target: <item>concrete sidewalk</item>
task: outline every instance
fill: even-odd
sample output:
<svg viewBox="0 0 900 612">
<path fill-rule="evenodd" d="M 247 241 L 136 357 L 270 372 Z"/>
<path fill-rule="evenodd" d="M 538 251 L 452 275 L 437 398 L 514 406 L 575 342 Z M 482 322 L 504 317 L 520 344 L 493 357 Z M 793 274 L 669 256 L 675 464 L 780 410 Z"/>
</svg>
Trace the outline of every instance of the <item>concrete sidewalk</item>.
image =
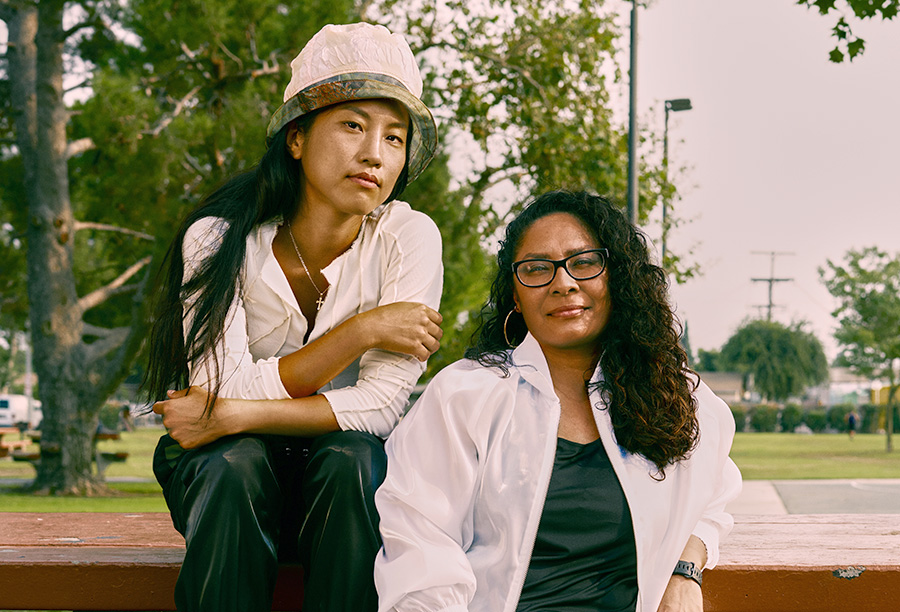
<svg viewBox="0 0 900 612">
<path fill-rule="evenodd" d="M 852 479 L 848 480 L 789 480 L 767 481 L 744 480 L 742 493 L 726 509 L 733 514 L 900 514 L 900 479 Z"/>
</svg>

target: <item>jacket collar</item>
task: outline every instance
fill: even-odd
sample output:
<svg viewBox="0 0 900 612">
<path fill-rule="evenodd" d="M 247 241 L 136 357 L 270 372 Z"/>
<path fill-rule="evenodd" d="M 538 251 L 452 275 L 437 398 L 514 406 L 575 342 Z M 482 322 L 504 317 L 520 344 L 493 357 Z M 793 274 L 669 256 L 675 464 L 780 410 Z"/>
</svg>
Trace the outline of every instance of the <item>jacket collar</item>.
<svg viewBox="0 0 900 612">
<path fill-rule="evenodd" d="M 547 361 L 539 343 L 529 332 L 521 343 L 512 350 L 512 364 L 518 371 L 521 377 L 541 392 L 555 395 Z M 603 379 L 603 375 L 599 361 L 592 375 L 591 382 L 595 383 Z"/>
</svg>

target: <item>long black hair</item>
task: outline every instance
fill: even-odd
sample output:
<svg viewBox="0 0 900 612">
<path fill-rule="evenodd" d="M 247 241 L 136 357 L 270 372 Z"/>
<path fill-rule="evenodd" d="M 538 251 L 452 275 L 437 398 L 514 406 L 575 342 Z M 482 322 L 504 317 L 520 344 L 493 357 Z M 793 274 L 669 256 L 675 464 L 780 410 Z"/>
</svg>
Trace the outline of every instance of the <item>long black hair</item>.
<svg viewBox="0 0 900 612">
<path fill-rule="evenodd" d="M 681 330 L 668 301 L 668 281 L 665 271 L 651 262 L 646 239 L 611 202 L 603 197 L 582 192 L 553 191 L 537 197 L 507 226 L 497 257 L 498 269 L 467 356 L 488 367 L 497 367 L 507 374 L 512 362 L 509 342 L 518 345 L 529 331 L 520 313 L 508 315 L 515 305 L 513 298 L 514 277 L 512 263 L 523 235 L 536 220 L 553 213 L 567 213 L 580 220 L 602 247 L 608 250 L 607 274 L 611 305 L 609 318 L 600 336 L 595 351 L 604 375 L 597 386 L 606 400 L 618 443 L 631 452 L 641 454 L 656 465 L 663 477 L 666 466 L 685 457 L 696 444 L 699 433 L 692 391 L 697 386 L 687 365 L 687 356 L 679 341 Z"/>
<path fill-rule="evenodd" d="M 273 136 L 263 157 L 255 167 L 230 179 L 206 197 L 183 221 L 163 261 L 150 335 L 148 366 L 141 386 L 152 400 L 164 399 L 167 389 L 188 387 L 190 369 L 202 363 L 209 369 L 209 380 L 215 381 L 207 408 L 208 413 L 221 385 L 221 368 L 215 348 L 223 336 L 229 309 L 240 287 L 240 273 L 246 250 L 246 240 L 253 228 L 275 218 L 292 219 L 301 203 L 303 180 L 300 161 L 291 156 L 287 147 L 288 124 Z M 210 252 L 190 279 L 184 280 L 183 240 L 188 229 L 194 222 L 207 217 L 222 218 L 227 224 L 218 250 Z M 408 183 L 409 150 L 407 146 L 406 162 L 386 203 L 399 197 Z M 300 116 L 293 124 L 302 133 L 307 133 L 321 109 Z M 185 337 L 184 332 L 185 302 L 191 303 L 191 325 Z"/>
</svg>

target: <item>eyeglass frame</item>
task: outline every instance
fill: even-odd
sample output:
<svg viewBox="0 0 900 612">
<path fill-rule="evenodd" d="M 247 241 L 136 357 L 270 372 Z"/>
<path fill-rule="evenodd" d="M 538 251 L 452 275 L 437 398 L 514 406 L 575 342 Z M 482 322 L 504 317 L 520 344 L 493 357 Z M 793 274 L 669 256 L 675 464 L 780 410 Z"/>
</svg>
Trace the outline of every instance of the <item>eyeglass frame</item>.
<svg viewBox="0 0 900 612">
<path fill-rule="evenodd" d="M 560 260 L 553 260 L 541 258 L 532 258 L 520 260 L 512 263 L 511 266 L 514 277 L 522 286 L 529 288 L 540 288 L 551 284 L 554 280 L 559 269 L 563 268 L 566 272 L 573 280 L 580 281 L 590 280 L 599 276 L 606 270 L 608 262 L 609 254 L 608 249 L 604 248 L 590 249 L 579 252 Z M 602 254 L 603 264 L 599 272 L 590 276 L 583 278 L 576 278 L 569 269 L 566 264 L 570 260 L 586 253 L 593 253 L 596 252 Z M 530 285 L 525 283 L 518 275 L 518 269 L 522 264 L 535 261 L 548 263 L 554 266 L 553 272 L 549 280 L 545 283 L 537 285 Z"/>
</svg>

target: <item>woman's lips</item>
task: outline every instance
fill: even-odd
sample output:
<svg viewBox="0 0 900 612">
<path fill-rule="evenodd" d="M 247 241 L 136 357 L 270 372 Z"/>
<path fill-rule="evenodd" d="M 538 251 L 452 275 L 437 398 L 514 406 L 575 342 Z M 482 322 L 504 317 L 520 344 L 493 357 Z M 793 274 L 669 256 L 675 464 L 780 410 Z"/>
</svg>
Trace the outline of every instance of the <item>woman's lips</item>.
<svg viewBox="0 0 900 612">
<path fill-rule="evenodd" d="M 581 305 L 573 305 L 571 306 L 566 306 L 554 309 L 548 313 L 548 316 L 563 318 L 568 318 L 580 315 L 588 308 Z"/>
</svg>

